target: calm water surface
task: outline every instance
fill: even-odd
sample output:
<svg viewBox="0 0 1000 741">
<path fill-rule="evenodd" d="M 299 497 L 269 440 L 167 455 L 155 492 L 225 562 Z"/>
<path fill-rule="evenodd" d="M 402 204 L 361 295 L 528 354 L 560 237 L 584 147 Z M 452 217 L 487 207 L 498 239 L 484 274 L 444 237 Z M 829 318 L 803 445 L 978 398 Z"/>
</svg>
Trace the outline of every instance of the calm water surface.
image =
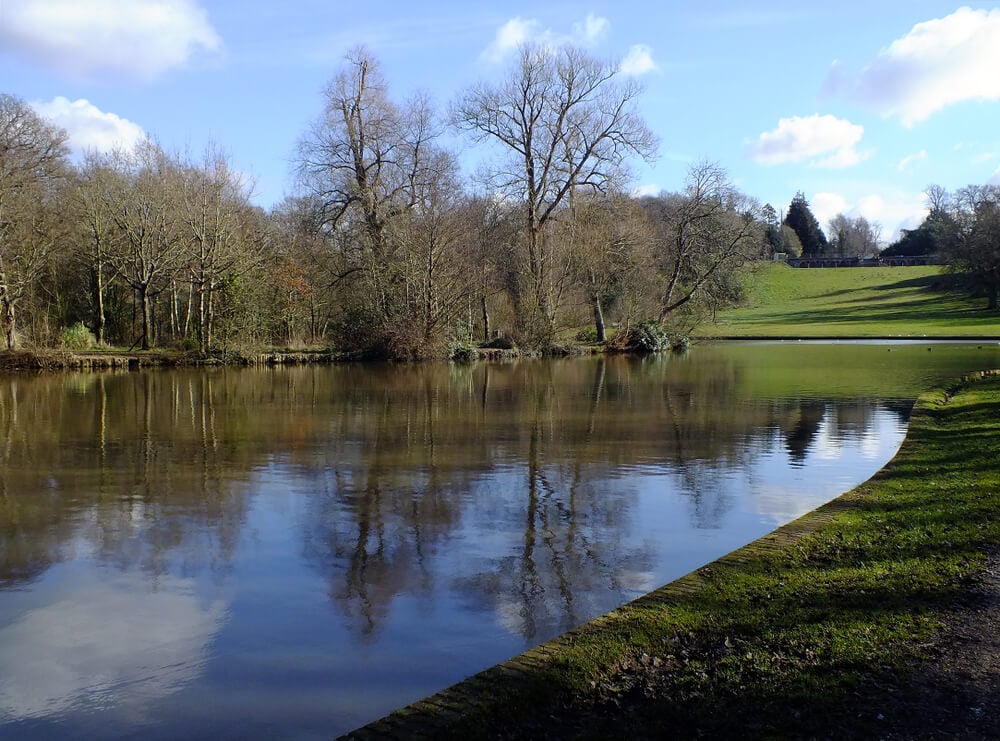
<svg viewBox="0 0 1000 741">
<path fill-rule="evenodd" d="M 1000 345 L 879 345 L 761 344 L 698 346 L 684 356 L 527 361 L 503 365 L 356 366 L 0 378 L 0 738 L 329 737 L 356 727 L 611 609 L 774 529 L 869 477 L 896 452 L 918 391 L 959 373 L 1000 365 Z"/>
</svg>

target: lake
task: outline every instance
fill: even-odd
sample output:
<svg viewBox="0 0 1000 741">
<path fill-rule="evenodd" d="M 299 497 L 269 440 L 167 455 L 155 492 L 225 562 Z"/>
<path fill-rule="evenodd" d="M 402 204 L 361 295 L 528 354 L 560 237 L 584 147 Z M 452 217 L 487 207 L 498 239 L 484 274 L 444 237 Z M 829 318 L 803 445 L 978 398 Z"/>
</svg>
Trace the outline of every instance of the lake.
<svg viewBox="0 0 1000 741">
<path fill-rule="evenodd" d="M 1000 367 L 1000 344 L 984 343 L 739 343 L 696 346 L 682 356 L 581 358 L 467 365 L 356 365 L 0 377 L 0 738 L 200 738 L 267 736 L 325 739 L 366 723 L 631 600 L 771 531 L 867 479 L 891 458 L 902 441 L 912 403 L 921 390 L 969 371 Z"/>
</svg>

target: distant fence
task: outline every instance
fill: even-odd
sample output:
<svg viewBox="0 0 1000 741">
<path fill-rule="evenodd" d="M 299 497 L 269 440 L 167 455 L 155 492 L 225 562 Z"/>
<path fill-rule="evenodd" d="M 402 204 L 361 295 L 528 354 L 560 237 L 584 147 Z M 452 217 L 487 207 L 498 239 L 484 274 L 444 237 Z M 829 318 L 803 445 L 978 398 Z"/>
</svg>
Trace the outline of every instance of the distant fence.
<svg viewBox="0 0 1000 741">
<path fill-rule="evenodd" d="M 945 264 L 938 256 L 886 256 L 870 258 L 850 257 L 813 257 L 783 258 L 776 255 L 775 260 L 786 262 L 789 266 L 797 268 L 834 268 L 857 267 L 910 266 L 919 266 Z"/>
</svg>

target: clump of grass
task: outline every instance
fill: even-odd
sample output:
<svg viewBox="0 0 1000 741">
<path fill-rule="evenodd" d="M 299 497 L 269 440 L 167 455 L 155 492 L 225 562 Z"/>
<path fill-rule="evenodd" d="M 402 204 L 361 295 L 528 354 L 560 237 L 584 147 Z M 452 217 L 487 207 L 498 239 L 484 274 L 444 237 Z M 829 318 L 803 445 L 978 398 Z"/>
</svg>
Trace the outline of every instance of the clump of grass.
<svg viewBox="0 0 1000 741">
<path fill-rule="evenodd" d="M 60 344 L 63 348 L 71 350 L 87 350 L 92 348 L 97 344 L 96 337 L 82 321 L 62 330 L 60 337 Z"/>
</svg>

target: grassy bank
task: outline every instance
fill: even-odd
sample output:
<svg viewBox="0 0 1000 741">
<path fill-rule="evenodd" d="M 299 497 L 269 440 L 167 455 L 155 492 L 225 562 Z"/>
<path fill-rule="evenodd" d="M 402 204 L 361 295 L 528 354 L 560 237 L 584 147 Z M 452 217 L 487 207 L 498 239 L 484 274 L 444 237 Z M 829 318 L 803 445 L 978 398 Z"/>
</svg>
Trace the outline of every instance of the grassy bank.
<svg viewBox="0 0 1000 741">
<path fill-rule="evenodd" d="M 876 737 L 920 720 L 894 687 L 920 668 L 939 629 L 973 606 L 970 595 L 1000 541 L 1000 471 L 993 442 L 1000 434 L 1000 378 L 994 376 L 923 395 L 917 404 L 906 441 L 897 456 L 876 476 L 846 495 L 757 542 L 588 625 L 360 731 L 359 737 L 420 735 L 463 738 L 582 737 Z"/>
<path fill-rule="evenodd" d="M 697 333 L 705 337 L 780 337 L 795 338 L 828 337 L 1000 337 L 1000 315 L 985 311 L 985 299 L 972 297 L 959 290 L 952 290 L 953 278 L 937 266 L 911 267 L 794 269 L 782 264 L 769 264 L 758 269 L 749 281 L 747 306 L 720 312 L 715 325 L 705 324 Z"/>
<path fill-rule="evenodd" d="M 300 350 L 264 349 L 254 352 L 238 352 L 203 354 L 199 352 L 162 348 L 143 351 L 108 348 L 96 348 L 88 350 L 74 351 L 50 349 L 34 351 L 0 351 L 0 372 L 29 371 L 134 369 L 160 367 L 193 367 L 227 365 L 253 366 L 258 365 L 292 365 L 312 363 L 329 363 L 352 358 L 339 356 L 327 350 Z"/>
</svg>

